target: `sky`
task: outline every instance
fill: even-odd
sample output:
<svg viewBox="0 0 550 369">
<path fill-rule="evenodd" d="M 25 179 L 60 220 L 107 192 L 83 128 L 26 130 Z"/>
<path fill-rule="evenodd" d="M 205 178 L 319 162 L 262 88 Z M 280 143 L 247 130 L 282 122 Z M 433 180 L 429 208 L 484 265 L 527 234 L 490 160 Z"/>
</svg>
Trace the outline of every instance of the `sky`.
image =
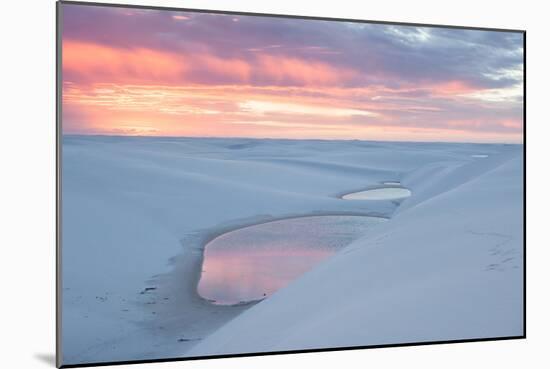
<svg viewBox="0 0 550 369">
<path fill-rule="evenodd" d="M 227 137 L 345 139 L 407 141 L 495 142 L 523 143 L 523 35 L 518 33 L 268 17 L 62 4 L 62 125 L 64 134 Z"/>
</svg>

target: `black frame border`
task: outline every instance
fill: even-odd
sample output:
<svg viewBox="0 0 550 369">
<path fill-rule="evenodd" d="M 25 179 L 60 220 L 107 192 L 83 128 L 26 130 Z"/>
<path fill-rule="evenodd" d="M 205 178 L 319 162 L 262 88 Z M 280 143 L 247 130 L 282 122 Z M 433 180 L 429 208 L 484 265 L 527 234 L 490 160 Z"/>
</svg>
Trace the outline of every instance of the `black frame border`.
<svg viewBox="0 0 550 369">
<path fill-rule="evenodd" d="M 526 188 L 527 160 L 526 99 L 527 88 L 526 81 L 527 70 L 526 55 L 526 30 L 467 26 L 401 22 L 309 16 L 203 9 L 184 8 L 147 5 L 137 5 L 65 0 L 57 0 L 56 5 L 56 67 L 55 71 L 56 77 L 55 89 L 56 103 L 55 115 L 56 127 L 56 233 L 55 237 L 56 241 L 56 368 L 80 368 L 85 367 L 170 362 L 230 358 L 309 353 L 346 351 L 368 349 L 419 346 L 496 341 L 527 339 L 527 300 L 526 279 L 527 275 L 526 250 L 527 217 L 526 207 L 527 203 Z M 72 5 L 174 11 L 231 15 L 237 15 L 293 19 L 347 22 L 387 25 L 455 29 L 499 32 L 518 33 L 523 34 L 523 334 L 516 336 L 494 337 L 418 342 L 327 348 L 243 353 L 155 359 L 99 362 L 94 362 L 78 364 L 62 364 L 62 310 L 62 274 L 61 270 L 62 264 L 62 219 L 61 215 L 62 183 L 62 73 L 62 8 L 63 4 Z"/>
</svg>

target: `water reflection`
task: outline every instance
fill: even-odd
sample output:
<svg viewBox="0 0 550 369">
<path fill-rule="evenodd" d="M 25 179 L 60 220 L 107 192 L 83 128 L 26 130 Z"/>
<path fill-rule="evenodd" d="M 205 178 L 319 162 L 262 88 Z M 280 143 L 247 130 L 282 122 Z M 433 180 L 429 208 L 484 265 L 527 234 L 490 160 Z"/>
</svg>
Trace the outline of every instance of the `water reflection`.
<svg viewBox="0 0 550 369">
<path fill-rule="evenodd" d="M 313 216 L 280 220 L 242 228 L 219 236 L 206 245 L 204 255 L 203 270 L 198 287 L 199 294 L 204 298 L 218 304 L 232 304 L 264 298 L 283 287 L 318 263 L 363 235 L 367 229 L 385 220 L 373 217 L 342 215 L 330 216 Z"/>
<path fill-rule="evenodd" d="M 342 199 L 349 200 L 389 200 L 402 199 L 411 196 L 412 193 L 409 189 L 400 187 L 388 187 L 386 188 L 379 188 L 373 189 L 350 193 L 343 196 L 342 195 Z"/>
</svg>

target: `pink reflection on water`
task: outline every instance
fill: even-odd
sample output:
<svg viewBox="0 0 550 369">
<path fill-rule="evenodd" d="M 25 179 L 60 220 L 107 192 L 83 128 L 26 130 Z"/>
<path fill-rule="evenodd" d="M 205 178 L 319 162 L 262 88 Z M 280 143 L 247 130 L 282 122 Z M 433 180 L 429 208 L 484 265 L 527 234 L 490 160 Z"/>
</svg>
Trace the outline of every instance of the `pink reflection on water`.
<svg viewBox="0 0 550 369">
<path fill-rule="evenodd" d="M 243 228 L 223 234 L 206 245 L 204 256 L 203 271 L 198 288 L 200 296 L 218 304 L 232 304 L 265 298 L 309 270 L 314 266 L 365 233 L 366 229 L 384 220 L 378 218 L 355 216 L 315 216 L 275 221 Z"/>
<path fill-rule="evenodd" d="M 314 265 L 334 253 L 326 250 L 277 250 L 269 253 L 262 250 L 255 250 L 239 253 L 224 250 L 211 252 L 207 259 L 199 290 L 200 294 L 205 296 L 212 295 L 214 300 L 218 303 L 230 304 L 245 301 L 260 299 L 285 286 L 298 276 L 309 270 Z"/>
</svg>

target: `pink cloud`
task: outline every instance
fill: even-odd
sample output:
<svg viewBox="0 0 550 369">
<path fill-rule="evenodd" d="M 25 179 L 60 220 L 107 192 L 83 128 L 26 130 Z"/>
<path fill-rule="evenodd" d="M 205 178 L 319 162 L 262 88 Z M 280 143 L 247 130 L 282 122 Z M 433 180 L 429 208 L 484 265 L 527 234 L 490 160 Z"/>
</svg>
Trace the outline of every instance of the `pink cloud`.
<svg viewBox="0 0 550 369">
<path fill-rule="evenodd" d="M 97 82 L 106 81 L 112 82 L 119 81 L 130 82 L 134 81 L 146 82 L 163 80 L 183 75 L 189 68 L 188 63 L 181 56 L 144 48 L 130 49 L 114 48 L 91 43 L 68 40 L 63 40 L 62 64 L 64 73 L 72 73 L 91 81 Z"/>
<path fill-rule="evenodd" d="M 346 68 L 335 67 L 323 62 L 314 62 L 286 56 L 258 55 L 258 60 L 257 73 L 266 76 L 276 84 L 284 84 L 284 82 L 297 83 L 300 85 L 312 86 L 323 85 L 339 85 L 352 79 L 359 78 L 359 73 Z"/>
<path fill-rule="evenodd" d="M 206 52 L 188 54 L 167 52 L 144 48 L 116 48 L 93 43 L 70 40 L 63 40 L 63 71 L 68 77 L 64 79 L 77 82 L 160 83 L 167 85 L 175 85 L 183 83 L 205 83 L 210 85 L 234 83 L 251 84 L 258 82 L 263 85 L 304 86 L 336 86 L 361 78 L 360 74 L 354 70 L 334 66 L 318 61 L 312 61 L 286 56 L 259 55 L 250 57 L 249 59 L 220 57 Z"/>
</svg>

